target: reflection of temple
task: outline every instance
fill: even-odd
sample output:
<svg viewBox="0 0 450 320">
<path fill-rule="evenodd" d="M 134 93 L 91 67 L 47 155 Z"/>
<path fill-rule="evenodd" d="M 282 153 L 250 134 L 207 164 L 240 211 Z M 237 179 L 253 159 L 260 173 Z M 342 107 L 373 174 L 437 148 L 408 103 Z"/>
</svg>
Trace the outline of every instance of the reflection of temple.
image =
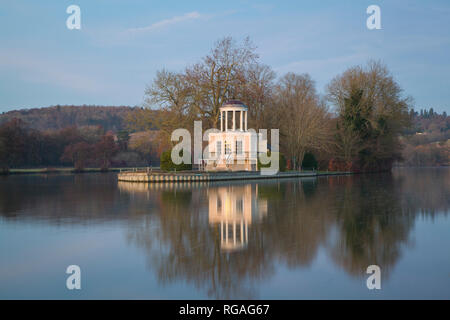
<svg viewBox="0 0 450 320">
<path fill-rule="evenodd" d="M 221 249 L 226 250 L 237 250 L 246 247 L 248 240 L 248 228 L 251 223 L 256 221 L 267 214 L 267 200 L 258 200 L 258 185 L 235 186 L 231 185 L 229 186 L 216 188 L 208 190 L 209 206 L 209 223 L 219 227 L 221 240 Z"/>
</svg>

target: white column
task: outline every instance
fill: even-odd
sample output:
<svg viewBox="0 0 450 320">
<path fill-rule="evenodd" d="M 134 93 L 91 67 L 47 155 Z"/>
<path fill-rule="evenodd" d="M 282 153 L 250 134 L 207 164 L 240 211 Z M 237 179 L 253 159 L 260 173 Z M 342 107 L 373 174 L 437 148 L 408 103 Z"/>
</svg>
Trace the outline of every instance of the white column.
<svg viewBox="0 0 450 320">
<path fill-rule="evenodd" d="M 243 131 L 243 112 L 241 109 L 240 114 L 240 131 Z"/>
<path fill-rule="evenodd" d="M 245 222 L 245 243 L 249 242 L 248 241 L 248 225 L 246 220 Z"/>
<path fill-rule="evenodd" d="M 243 243 L 244 243 L 243 233 L 244 221 L 245 220 L 241 219 L 240 228 L 240 242 Z"/>
<path fill-rule="evenodd" d="M 225 131 L 228 131 L 228 111 L 225 111 Z"/>
<path fill-rule="evenodd" d="M 246 111 L 244 112 L 245 116 L 245 131 L 247 131 L 247 115 L 248 111 Z"/>
<path fill-rule="evenodd" d="M 236 128 L 235 123 L 236 123 L 235 118 L 235 114 L 236 114 L 235 110 L 231 111 L 233 112 L 233 130 L 234 132 Z"/>
<path fill-rule="evenodd" d="M 220 114 L 220 130 L 223 131 L 223 111 L 221 111 Z"/>
<path fill-rule="evenodd" d="M 225 235 L 225 242 L 228 243 L 228 221 L 226 221 L 225 224 L 225 231 L 224 229 Z"/>
</svg>

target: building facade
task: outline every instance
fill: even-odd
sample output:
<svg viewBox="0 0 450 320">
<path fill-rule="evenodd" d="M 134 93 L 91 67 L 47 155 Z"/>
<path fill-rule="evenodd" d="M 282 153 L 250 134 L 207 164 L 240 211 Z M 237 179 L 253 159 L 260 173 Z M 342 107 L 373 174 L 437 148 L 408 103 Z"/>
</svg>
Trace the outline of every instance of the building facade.
<svg viewBox="0 0 450 320">
<path fill-rule="evenodd" d="M 247 125 L 248 115 L 248 107 L 238 100 L 231 100 L 224 104 L 220 109 L 220 132 L 209 133 L 208 142 L 209 148 L 208 152 L 209 156 L 205 160 L 205 170 L 210 171 L 254 171 L 258 170 L 257 162 L 258 156 L 258 152 L 267 152 L 267 141 L 262 139 L 262 135 L 248 129 Z"/>
</svg>

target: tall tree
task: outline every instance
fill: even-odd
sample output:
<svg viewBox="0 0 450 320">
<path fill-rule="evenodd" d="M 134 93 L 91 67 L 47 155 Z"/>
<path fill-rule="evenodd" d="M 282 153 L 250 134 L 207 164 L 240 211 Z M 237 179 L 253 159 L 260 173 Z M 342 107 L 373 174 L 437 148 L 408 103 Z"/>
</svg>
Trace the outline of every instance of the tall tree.
<svg viewBox="0 0 450 320">
<path fill-rule="evenodd" d="M 0 164 L 2 168 L 2 171 L 7 172 L 11 166 L 18 166 L 26 163 L 27 153 L 26 147 L 27 145 L 27 140 L 29 136 L 27 130 L 23 121 L 19 119 L 15 118 L 0 126 L 0 139 L 1 143 L 0 156 Z"/>
<path fill-rule="evenodd" d="M 295 168 L 301 165 L 304 155 L 306 151 L 315 149 L 320 150 L 326 147 L 329 140 L 329 131 L 327 127 L 329 116 L 326 105 L 320 99 L 316 91 L 314 82 L 308 74 L 300 74 L 289 73 L 281 78 L 275 89 L 274 117 L 278 128 L 280 128 L 280 141 L 282 149 L 291 160 Z"/>
<path fill-rule="evenodd" d="M 250 65 L 245 74 L 245 81 L 240 88 L 241 93 L 237 96 L 249 106 L 249 115 L 248 120 L 249 127 L 257 130 L 262 128 L 266 129 L 270 127 L 272 118 L 271 109 L 274 102 L 273 100 L 274 88 L 274 80 L 276 76 L 275 72 L 268 66 L 261 64 L 255 63 Z"/>
<path fill-rule="evenodd" d="M 82 171 L 86 167 L 86 163 L 92 158 L 93 151 L 92 146 L 85 142 L 80 142 L 68 145 L 64 150 L 64 154 L 60 157 L 62 162 L 68 162 L 73 163 L 76 171 Z"/>
<path fill-rule="evenodd" d="M 338 115 L 338 125 L 346 132 L 360 137 L 358 144 L 360 148 L 356 161 L 362 170 L 379 170 L 390 169 L 394 161 L 401 159 L 401 146 L 398 139 L 398 135 L 409 123 L 409 107 L 411 99 L 402 97 L 402 91 L 389 72 L 386 66 L 378 62 L 370 61 L 366 67 L 357 66 L 349 69 L 342 74 L 333 79 L 327 88 L 327 99 L 335 105 Z"/>
<path fill-rule="evenodd" d="M 194 65 L 186 69 L 186 78 L 190 86 L 192 94 L 192 105 L 196 113 L 203 118 L 209 120 L 211 126 L 216 127 L 219 120 L 219 109 L 228 99 L 237 98 L 242 94 L 241 88 L 245 82 L 245 77 L 249 68 L 256 63 L 258 56 L 255 52 L 256 48 L 247 37 L 240 45 L 230 37 L 225 37 L 217 42 L 210 54 L 203 58 L 201 62 Z"/>
<path fill-rule="evenodd" d="M 145 91 L 145 98 L 144 109 L 135 111 L 127 118 L 132 129 L 146 130 L 153 126 L 160 130 L 162 137 L 168 140 L 173 129 L 182 127 L 191 130 L 194 120 L 199 119 L 205 121 L 208 127 L 216 127 L 219 119 L 219 108 L 228 100 L 232 98 L 247 98 L 261 106 L 268 90 L 269 84 L 274 79 L 274 73 L 266 66 L 262 66 L 257 63 L 257 57 L 254 47 L 248 38 L 239 44 L 229 36 L 218 41 L 212 51 L 199 62 L 186 68 L 184 72 L 176 73 L 163 70 L 158 72 L 154 81 Z M 161 110 L 157 114 L 151 113 L 155 109 Z"/>
<path fill-rule="evenodd" d="M 96 159 L 100 162 L 100 166 L 101 170 L 108 170 L 111 162 L 111 158 L 118 152 L 119 148 L 115 143 L 113 135 L 109 133 L 103 136 L 100 141 L 96 143 L 93 147 L 93 151 Z"/>
<path fill-rule="evenodd" d="M 155 107 L 160 109 L 160 112 L 154 113 L 152 117 L 144 116 L 144 119 L 148 119 L 153 126 L 158 128 L 160 132 L 159 140 L 169 142 L 172 131 L 178 128 L 189 128 L 193 126 L 193 121 L 196 117 L 194 111 L 191 107 L 192 96 L 190 86 L 187 82 L 186 75 L 178 73 L 169 72 L 165 70 L 157 72 L 156 78 L 151 86 L 147 87 L 145 94 L 145 108 L 143 112 L 152 112 L 151 108 Z M 151 129 L 149 127 L 145 129 Z"/>
<path fill-rule="evenodd" d="M 162 152 L 158 143 L 158 139 L 156 131 L 142 131 L 144 132 L 134 133 L 132 136 L 129 143 L 129 150 L 137 152 L 147 163 L 148 165 L 152 165 L 152 161 L 159 159 Z"/>
<path fill-rule="evenodd" d="M 126 151 L 128 147 L 128 143 L 130 138 L 129 132 L 126 130 L 120 130 L 117 134 L 117 138 L 120 151 Z"/>
</svg>

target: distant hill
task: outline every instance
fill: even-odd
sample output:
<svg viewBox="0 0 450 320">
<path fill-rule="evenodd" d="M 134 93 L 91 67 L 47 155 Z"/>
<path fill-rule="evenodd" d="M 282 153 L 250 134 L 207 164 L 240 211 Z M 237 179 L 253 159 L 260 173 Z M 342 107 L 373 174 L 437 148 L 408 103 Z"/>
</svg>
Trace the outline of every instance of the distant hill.
<svg viewBox="0 0 450 320">
<path fill-rule="evenodd" d="M 450 118 L 445 111 L 441 114 L 437 113 L 432 109 L 424 109 L 419 112 L 411 112 L 412 127 L 405 131 L 401 139 L 404 145 L 403 156 L 404 160 L 402 164 L 412 166 L 450 166 Z"/>
<path fill-rule="evenodd" d="M 18 118 L 24 121 L 29 127 L 40 130 L 56 129 L 60 129 L 72 126 L 84 126 L 101 125 L 106 131 L 111 130 L 115 132 L 125 128 L 125 118 L 129 112 L 140 108 L 139 107 L 117 106 L 60 106 L 58 105 L 49 107 L 28 109 L 16 110 L 11 111 L 0 114 L 0 124 L 8 121 L 14 118 Z"/>
</svg>

